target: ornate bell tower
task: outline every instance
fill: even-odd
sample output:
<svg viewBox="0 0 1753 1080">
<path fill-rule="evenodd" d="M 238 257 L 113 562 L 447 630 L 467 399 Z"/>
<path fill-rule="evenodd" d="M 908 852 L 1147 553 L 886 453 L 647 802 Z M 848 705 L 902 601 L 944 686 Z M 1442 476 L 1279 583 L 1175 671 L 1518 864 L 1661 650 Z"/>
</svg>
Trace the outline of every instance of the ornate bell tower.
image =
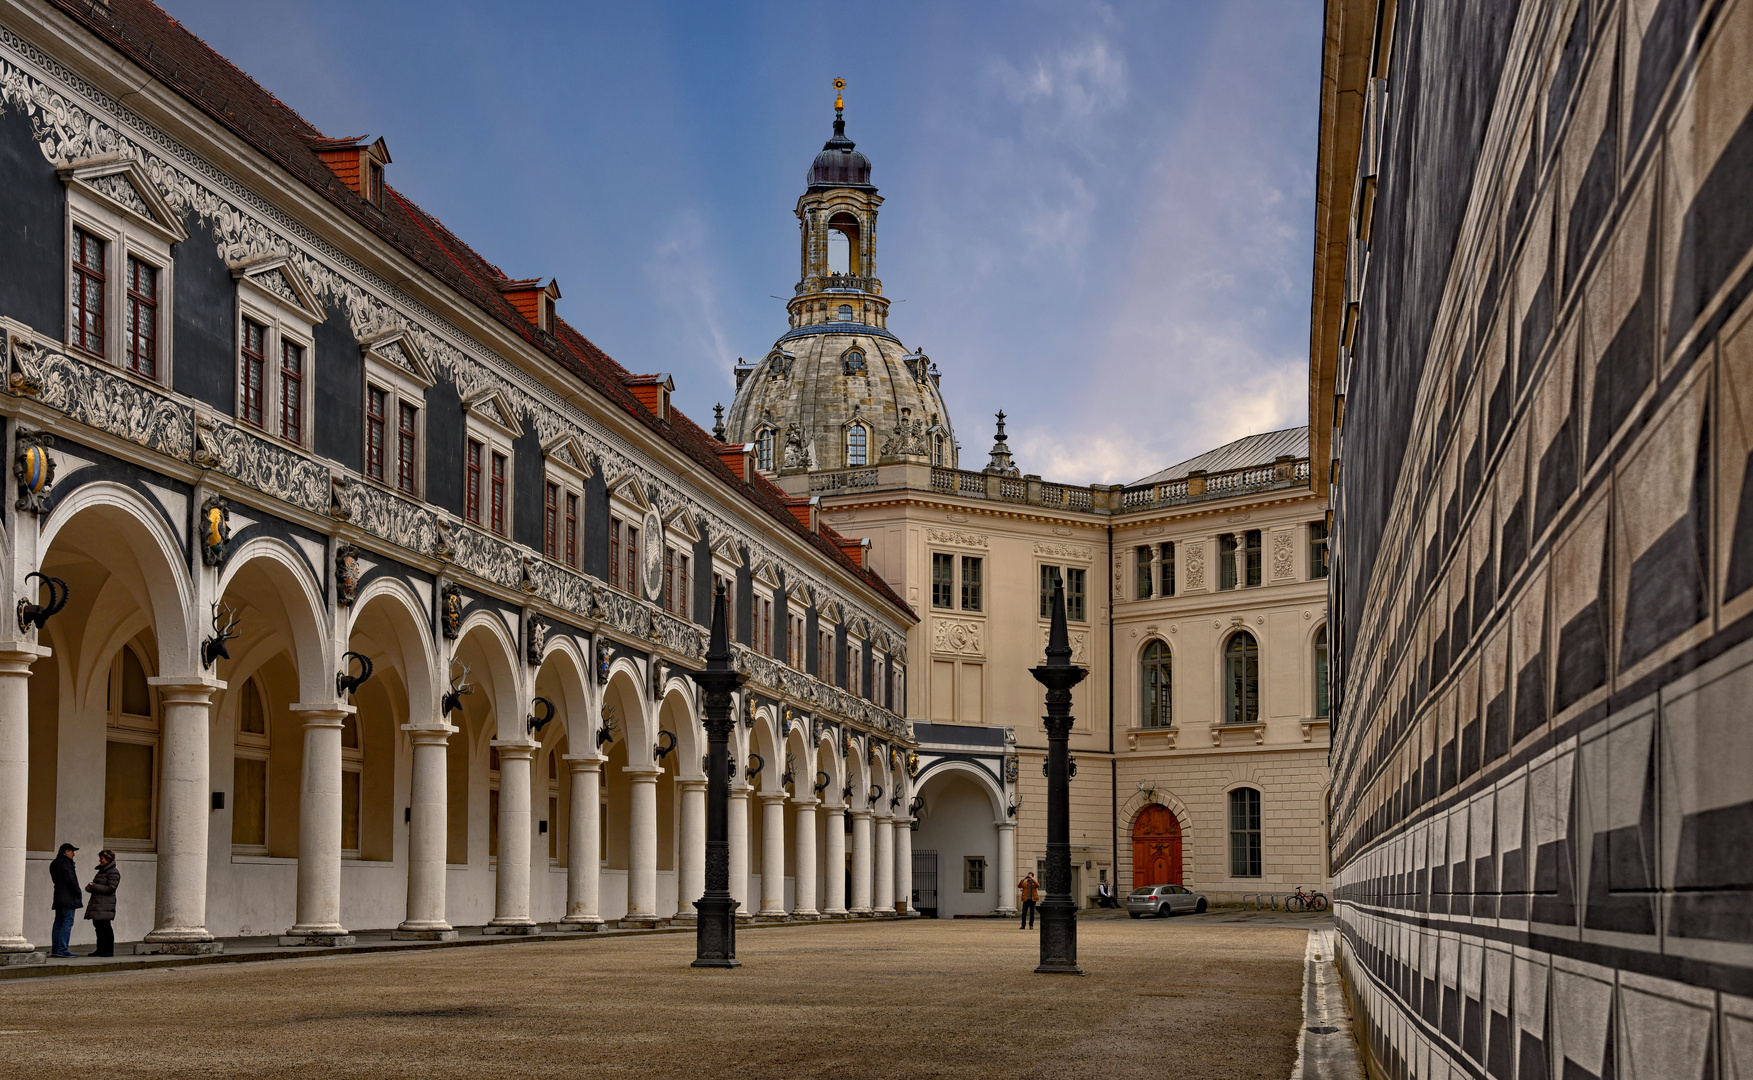
<svg viewBox="0 0 1753 1080">
<path fill-rule="evenodd" d="M 875 271 L 875 224 L 882 200 L 870 181 L 871 163 L 845 134 L 843 79 L 836 79 L 834 133 L 810 167 L 807 190 L 796 205 L 801 235 L 800 279 L 787 306 L 792 329 L 838 321 L 885 329 L 888 307 Z"/>
</svg>

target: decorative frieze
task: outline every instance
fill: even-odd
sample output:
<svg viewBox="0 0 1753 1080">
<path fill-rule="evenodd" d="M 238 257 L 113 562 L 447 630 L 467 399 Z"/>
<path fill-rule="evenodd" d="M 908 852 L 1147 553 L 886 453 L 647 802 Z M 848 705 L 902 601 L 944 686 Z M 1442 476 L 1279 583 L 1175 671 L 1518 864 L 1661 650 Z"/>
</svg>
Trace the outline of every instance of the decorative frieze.
<svg viewBox="0 0 1753 1080">
<path fill-rule="evenodd" d="M 933 621 L 932 634 L 934 651 L 972 656 L 983 655 L 983 623 L 975 620 L 955 620 L 937 619 Z"/>
<path fill-rule="evenodd" d="M 989 545 L 987 535 L 966 532 L 958 530 L 944 530 L 930 527 L 927 531 L 927 542 L 945 544 L 957 546 L 985 548 Z"/>
</svg>

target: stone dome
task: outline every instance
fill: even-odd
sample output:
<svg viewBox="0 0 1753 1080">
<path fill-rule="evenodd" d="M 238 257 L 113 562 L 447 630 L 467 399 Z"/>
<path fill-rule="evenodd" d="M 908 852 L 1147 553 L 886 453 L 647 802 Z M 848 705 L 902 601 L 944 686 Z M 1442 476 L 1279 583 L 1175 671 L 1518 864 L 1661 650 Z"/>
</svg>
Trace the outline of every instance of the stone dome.
<svg viewBox="0 0 1753 1080">
<path fill-rule="evenodd" d="M 814 160 L 808 174 L 808 190 L 815 191 L 835 188 L 876 189 L 870 184 L 871 164 L 866 156 L 855 149 L 855 143 L 844 134 L 845 120 L 837 115 L 834 124 L 834 133 Z"/>
<path fill-rule="evenodd" d="M 928 356 L 907 350 L 888 330 L 863 324 L 827 323 L 796 328 L 782 336 L 760 363 L 737 369 L 738 391 L 726 418 L 726 442 L 757 444 L 757 461 L 767 472 L 825 471 L 893 463 L 956 465 L 954 432 L 939 389 L 939 375 Z M 863 463 L 855 460 L 860 444 L 853 426 L 863 427 Z"/>
</svg>

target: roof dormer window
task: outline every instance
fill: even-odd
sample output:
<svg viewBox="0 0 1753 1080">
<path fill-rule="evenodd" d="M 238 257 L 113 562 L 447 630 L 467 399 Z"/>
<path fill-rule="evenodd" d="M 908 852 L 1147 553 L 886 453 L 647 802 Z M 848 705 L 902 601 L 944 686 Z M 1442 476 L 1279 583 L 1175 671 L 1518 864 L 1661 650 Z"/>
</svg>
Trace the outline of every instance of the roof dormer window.
<svg viewBox="0 0 1753 1080">
<path fill-rule="evenodd" d="M 367 202 L 381 208 L 385 192 L 384 172 L 391 159 L 383 138 L 369 140 L 368 136 L 335 139 L 317 138 L 308 139 L 307 144 L 342 182 Z"/>
</svg>

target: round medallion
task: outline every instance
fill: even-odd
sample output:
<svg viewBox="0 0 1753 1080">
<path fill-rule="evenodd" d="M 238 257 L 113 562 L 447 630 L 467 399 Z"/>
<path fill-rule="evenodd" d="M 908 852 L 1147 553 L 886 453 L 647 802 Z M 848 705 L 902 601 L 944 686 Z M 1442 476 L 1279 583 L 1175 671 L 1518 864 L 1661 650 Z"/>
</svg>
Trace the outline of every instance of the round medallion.
<svg viewBox="0 0 1753 1080">
<path fill-rule="evenodd" d="M 655 601 L 661 600 L 665 543 L 663 521 L 656 509 L 647 510 L 643 523 L 645 545 L 640 553 L 640 572 L 646 598 Z"/>
</svg>

